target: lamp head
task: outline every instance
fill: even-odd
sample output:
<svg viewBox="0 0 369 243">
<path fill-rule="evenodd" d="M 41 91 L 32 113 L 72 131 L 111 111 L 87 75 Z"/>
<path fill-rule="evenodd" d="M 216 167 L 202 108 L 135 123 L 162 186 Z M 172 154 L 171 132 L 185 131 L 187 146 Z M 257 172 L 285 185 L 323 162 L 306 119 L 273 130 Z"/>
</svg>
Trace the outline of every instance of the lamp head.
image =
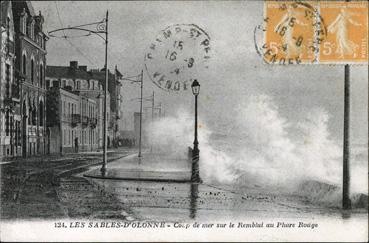
<svg viewBox="0 0 369 243">
<path fill-rule="evenodd" d="M 200 85 L 198 81 L 196 80 L 198 79 L 194 79 L 194 80 L 191 86 L 193 94 L 196 96 L 199 95 L 200 89 Z"/>
</svg>

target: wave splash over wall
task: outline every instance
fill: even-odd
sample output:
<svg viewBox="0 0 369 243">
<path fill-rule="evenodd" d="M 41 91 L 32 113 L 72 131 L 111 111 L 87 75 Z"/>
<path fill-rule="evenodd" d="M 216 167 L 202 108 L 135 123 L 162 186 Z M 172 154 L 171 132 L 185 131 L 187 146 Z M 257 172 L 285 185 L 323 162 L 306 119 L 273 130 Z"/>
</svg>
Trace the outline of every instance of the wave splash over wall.
<svg viewBox="0 0 369 243">
<path fill-rule="evenodd" d="M 238 107 L 238 117 L 234 118 L 236 124 L 228 124 L 236 127 L 235 132 L 226 134 L 226 128 L 221 131 L 212 132 L 207 124 L 203 123 L 200 116 L 198 125 L 200 148 L 200 166 L 201 176 L 204 181 L 210 183 L 241 185 L 257 185 L 266 186 L 270 185 L 285 187 L 295 186 L 305 181 L 317 181 L 334 185 L 340 185 L 342 178 L 342 148 L 330 136 L 328 127 L 329 113 L 322 108 L 313 109 L 306 113 L 304 119 L 297 122 L 291 123 L 281 115 L 271 97 L 266 95 L 256 95 L 251 97 L 243 104 Z M 149 140 L 153 142 L 155 151 L 160 151 L 178 156 L 186 156 L 188 146 L 192 146 L 194 134 L 194 125 L 193 115 L 185 110 L 179 110 L 176 115 L 158 120 L 150 124 L 147 130 Z M 365 162 L 353 168 L 355 177 L 353 181 L 353 191 L 365 190 L 367 184 Z M 214 133 L 223 135 L 217 137 Z"/>
</svg>

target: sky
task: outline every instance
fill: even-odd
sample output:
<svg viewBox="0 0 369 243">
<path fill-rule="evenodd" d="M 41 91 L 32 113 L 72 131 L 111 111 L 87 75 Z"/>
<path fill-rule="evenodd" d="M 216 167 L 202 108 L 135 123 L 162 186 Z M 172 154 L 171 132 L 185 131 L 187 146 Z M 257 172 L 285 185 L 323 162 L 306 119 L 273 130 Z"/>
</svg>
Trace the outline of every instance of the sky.
<svg viewBox="0 0 369 243">
<path fill-rule="evenodd" d="M 330 117 L 329 128 L 332 137 L 341 142 L 343 122 L 343 101 L 344 67 L 340 65 L 299 65 L 281 66 L 264 64 L 254 47 L 254 28 L 263 22 L 263 1 L 178 1 L 174 2 L 156 1 L 136 1 L 132 2 L 108 1 L 38 1 L 32 2 L 36 12 L 41 11 L 45 18 L 45 31 L 50 31 L 58 28 L 100 21 L 105 17 L 106 10 L 109 10 L 109 38 L 108 67 L 113 70 L 115 64 L 125 76 L 138 75 L 144 66 L 144 57 L 151 44 L 162 30 L 169 26 L 177 24 L 195 24 L 200 27 L 210 36 L 211 56 L 208 69 L 199 70 L 196 77 L 201 84 L 201 92 L 199 98 L 199 109 L 200 119 L 214 131 L 220 132 L 236 126 L 235 120 L 245 102 L 253 95 L 268 95 L 278 108 L 278 112 L 290 122 L 295 123 L 303 119 L 310 110 L 318 108 L 326 110 Z M 56 65 L 67 66 L 71 60 L 77 60 L 79 64 L 94 68 L 102 67 L 104 63 L 104 43 L 98 36 L 74 38 L 69 41 L 51 37 L 47 44 L 47 65 Z M 368 104 L 368 66 L 351 66 L 351 118 L 353 143 L 363 143 L 367 142 L 368 126 L 367 108 Z M 144 74 L 144 97 L 150 96 L 154 90 L 157 103 L 161 102 L 167 116 L 174 115 L 180 108 L 193 112 L 194 98 L 190 91 L 175 93 L 161 90 Z M 139 111 L 139 103 L 130 99 L 139 97 L 139 85 L 125 83 L 122 90 L 123 100 L 123 110 L 122 127 L 130 129 L 132 125 L 133 111 Z M 144 107 L 150 106 L 149 101 Z"/>
</svg>

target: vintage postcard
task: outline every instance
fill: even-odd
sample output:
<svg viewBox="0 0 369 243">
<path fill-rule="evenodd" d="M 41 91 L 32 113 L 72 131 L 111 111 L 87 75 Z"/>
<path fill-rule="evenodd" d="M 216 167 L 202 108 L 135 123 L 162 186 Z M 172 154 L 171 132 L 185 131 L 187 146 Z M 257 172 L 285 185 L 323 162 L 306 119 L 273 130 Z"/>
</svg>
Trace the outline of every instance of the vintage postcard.
<svg viewBox="0 0 369 243">
<path fill-rule="evenodd" d="M 259 0 L 223 1 L 10 1 L 1 1 L 0 140 L 0 241 L 60 241 L 199 242 L 203 241 L 276 242 L 368 242 L 368 4 L 367 0 L 343 1 L 265 1 Z"/>
</svg>

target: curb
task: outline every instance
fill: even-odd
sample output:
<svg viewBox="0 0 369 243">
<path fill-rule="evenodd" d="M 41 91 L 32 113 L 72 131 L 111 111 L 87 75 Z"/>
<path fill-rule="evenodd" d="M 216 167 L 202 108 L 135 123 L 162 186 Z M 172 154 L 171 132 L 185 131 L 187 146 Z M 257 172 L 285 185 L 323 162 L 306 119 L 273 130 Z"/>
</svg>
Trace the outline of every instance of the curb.
<svg viewBox="0 0 369 243">
<path fill-rule="evenodd" d="M 97 162 L 99 163 L 96 163 L 85 165 L 68 170 L 63 171 L 58 173 L 59 174 L 56 174 L 57 177 L 61 177 L 65 174 L 70 173 L 74 173 L 72 172 L 77 171 L 85 168 L 101 165 L 102 162 Z M 122 158 L 130 156 L 132 154 L 127 154 L 129 155 L 118 156 L 120 157 L 112 158 L 107 160 L 107 163 L 109 163 Z"/>
<path fill-rule="evenodd" d="M 155 182 L 159 182 L 178 183 L 185 183 L 202 184 L 200 183 L 195 183 L 190 180 L 184 180 L 166 179 L 162 179 L 138 178 L 130 178 L 118 177 L 104 176 L 100 176 L 88 175 L 84 174 L 83 177 L 91 178 L 95 179 L 99 179 L 116 180 L 135 181 L 140 181 Z"/>
</svg>

